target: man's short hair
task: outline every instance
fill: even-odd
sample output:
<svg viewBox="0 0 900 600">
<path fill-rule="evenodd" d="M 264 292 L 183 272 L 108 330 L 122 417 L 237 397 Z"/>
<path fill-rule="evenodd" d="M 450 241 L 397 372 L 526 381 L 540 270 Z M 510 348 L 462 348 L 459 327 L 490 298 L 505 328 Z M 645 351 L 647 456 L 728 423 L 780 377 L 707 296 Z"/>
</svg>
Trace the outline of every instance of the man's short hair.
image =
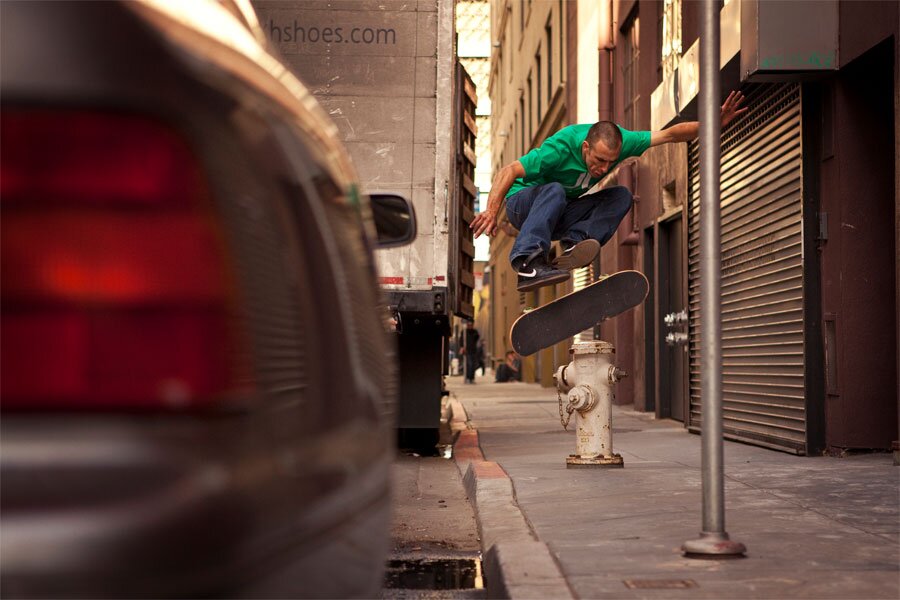
<svg viewBox="0 0 900 600">
<path fill-rule="evenodd" d="M 600 121 L 591 126 L 585 139 L 592 148 L 598 141 L 602 141 L 611 151 L 618 151 L 621 147 L 623 140 L 621 132 L 616 124 L 610 121 Z"/>
</svg>

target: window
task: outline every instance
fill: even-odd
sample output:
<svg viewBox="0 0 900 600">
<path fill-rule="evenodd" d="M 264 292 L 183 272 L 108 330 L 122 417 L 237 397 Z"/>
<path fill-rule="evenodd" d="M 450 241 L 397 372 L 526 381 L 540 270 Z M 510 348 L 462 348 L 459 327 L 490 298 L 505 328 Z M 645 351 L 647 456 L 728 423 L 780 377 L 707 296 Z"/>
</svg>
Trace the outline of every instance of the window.
<svg viewBox="0 0 900 600">
<path fill-rule="evenodd" d="M 531 139 L 533 138 L 532 129 L 532 125 L 534 120 L 533 101 L 533 94 L 532 75 L 529 73 L 527 80 L 527 98 L 528 102 L 527 121 L 528 128 L 526 138 L 530 146 Z"/>
<path fill-rule="evenodd" d="M 507 14 L 506 25 L 503 40 L 502 42 L 504 46 L 508 43 L 512 44 L 512 36 L 511 32 L 512 28 L 512 6 L 507 4 L 508 16 Z M 512 82 L 512 74 L 515 57 L 515 53 L 511 51 L 507 51 L 503 53 L 508 57 L 508 63 L 505 68 L 507 69 L 507 81 Z"/>
<path fill-rule="evenodd" d="M 639 19 L 636 12 L 627 21 L 622 31 L 624 39 L 622 46 L 621 59 L 624 105 L 624 126 L 628 129 L 634 130 L 638 128 L 637 115 L 637 106 L 640 98 L 639 91 Z"/>
<path fill-rule="evenodd" d="M 665 16 L 665 8 L 664 3 L 660 2 L 656 4 L 657 10 L 657 20 L 656 37 L 657 47 L 659 50 L 656 57 L 656 71 L 657 75 L 656 80 L 657 85 L 662 82 L 664 78 L 663 69 L 663 62 L 662 58 L 663 52 L 664 36 L 663 32 L 665 26 L 664 22 Z"/>
<path fill-rule="evenodd" d="M 520 136 L 520 146 L 521 150 L 520 155 L 525 153 L 525 112 L 524 97 L 520 95 L 519 104 L 520 125 L 519 130 Z"/>
<path fill-rule="evenodd" d="M 543 115 L 542 107 L 543 101 L 542 78 L 541 74 L 542 68 L 542 58 L 540 48 L 535 57 L 535 61 L 536 75 L 535 79 L 536 85 L 536 99 L 537 107 L 536 118 L 538 123 L 540 122 Z"/>
<path fill-rule="evenodd" d="M 503 62 L 503 48 L 501 43 L 501 48 L 498 48 L 497 59 L 497 65 L 494 77 L 492 83 L 495 83 L 498 97 L 498 103 L 501 107 L 504 102 L 504 90 L 505 86 L 502 84 Z"/>
<path fill-rule="evenodd" d="M 559 48 L 560 59 L 559 63 L 560 81 L 564 81 L 566 77 L 566 53 L 565 36 L 567 29 L 566 23 L 567 21 L 567 16 L 564 10 L 565 4 L 564 0 L 559 0 L 558 14 L 560 23 L 558 28 L 557 35 L 560 41 Z"/>
<path fill-rule="evenodd" d="M 662 9 L 662 21 L 660 29 L 660 42 L 662 75 L 663 79 L 673 74 L 682 53 L 682 39 L 681 35 L 682 25 L 681 21 L 682 9 L 682 0 L 663 0 Z"/>
<path fill-rule="evenodd" d="M 549 16 L 545 29 L 545 47 L 547 59 L 546 78 L 546 86 L 548 97 L 548 104 L 552 99 L 554 90 L 553 83 L 552 64 L 553 52 L 552 23 L 552 13 L 550 18 Z"/>
</svg>

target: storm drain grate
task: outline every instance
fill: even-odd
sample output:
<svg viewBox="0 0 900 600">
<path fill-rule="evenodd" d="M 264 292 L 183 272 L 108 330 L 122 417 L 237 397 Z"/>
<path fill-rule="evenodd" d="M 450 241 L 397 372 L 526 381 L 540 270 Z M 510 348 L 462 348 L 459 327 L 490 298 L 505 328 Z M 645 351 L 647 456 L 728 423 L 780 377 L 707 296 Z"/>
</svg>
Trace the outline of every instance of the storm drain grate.
<svg viewBox="0 0 900 600">
<path fill-rule="evenodd" d="M 623 580 L 624 585 L 631 589 L 681 589 L 696 588 L 700 586 L 695 581 L 688 579 L 677 580 L 673 579 L 635 579 L 633 580 Z"/>
<path fill-rule="evenodd" d="M 385 587 L 391 589 L 440 590 L 465 589 L 481 589 L 485 586 L 481 568 L 481 561 L 477 559 L 428 559 L 424 560 L 388 560 L 385 582 Z"/>
</svg>

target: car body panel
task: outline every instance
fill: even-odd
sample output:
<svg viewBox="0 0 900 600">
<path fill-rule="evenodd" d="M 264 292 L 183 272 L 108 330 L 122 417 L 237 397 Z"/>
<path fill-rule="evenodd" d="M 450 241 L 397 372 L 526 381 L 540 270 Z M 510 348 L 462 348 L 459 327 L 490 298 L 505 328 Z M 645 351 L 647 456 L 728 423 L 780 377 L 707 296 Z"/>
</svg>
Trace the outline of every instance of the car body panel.
<svg viewBox="0 0 900 600">
<path fill-rule="evenodd" d="M 151 116 L 181 132 L 205 170 L 233 281 L 232 324 L 244 344 L 233 360 L 248 384 L 203 410 L 83 411 L 5 410 L 0 425 L 0 503 L 2 507 L 0 583 L 8 596 L 276 596 L 285 597 L 367 596 L 377 593 L 388 543 L 389 465 L 393 451 L 392 418 L 396 387 L 391 345 L 384 331 L 373 258 L 374 230 L 366 197 L 358 196 L 353 169 L 312 97 L 231 13 L 212 1 L 191 20 L 177 18 L 177 3 L 136 2 L 52 3 L 2 2 L 0 84 L 4 112 L 86 110 Z M 223 36 L 202 27 L 201 23 L 222 25 Z"/>
</svg>

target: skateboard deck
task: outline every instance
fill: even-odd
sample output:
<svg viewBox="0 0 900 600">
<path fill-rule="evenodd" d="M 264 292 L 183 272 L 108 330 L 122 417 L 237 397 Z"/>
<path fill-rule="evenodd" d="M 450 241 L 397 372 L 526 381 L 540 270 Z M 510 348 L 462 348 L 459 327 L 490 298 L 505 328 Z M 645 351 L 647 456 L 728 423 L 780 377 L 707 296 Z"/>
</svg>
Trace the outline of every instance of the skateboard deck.
<svg viewBox="0 0 900 600">
<path fill-rule="evenodd" d="M 582 289 L 563 296 L 546 305 L 522 314 L 512 325 L 510 336 L 513 348 L 521 355 L 526 356 L 571 337 L 593 326 L 600 321 L 617 315 L 643 302 L 649 292 L 649 283 L 642 273 L 635 271 L 622 271 L 613 274 Z"/>
<path fill-rule="evenodd" d="M 555 267 L 560 269 L 571 270 L 588 265 L 592 262 L 599 252 L 600 246 L 599 241 L 592 239 L 586 239 L 576 244 L 568 254 L 564 253 L 554 258 L 551 264 Z"/>
</svg>

